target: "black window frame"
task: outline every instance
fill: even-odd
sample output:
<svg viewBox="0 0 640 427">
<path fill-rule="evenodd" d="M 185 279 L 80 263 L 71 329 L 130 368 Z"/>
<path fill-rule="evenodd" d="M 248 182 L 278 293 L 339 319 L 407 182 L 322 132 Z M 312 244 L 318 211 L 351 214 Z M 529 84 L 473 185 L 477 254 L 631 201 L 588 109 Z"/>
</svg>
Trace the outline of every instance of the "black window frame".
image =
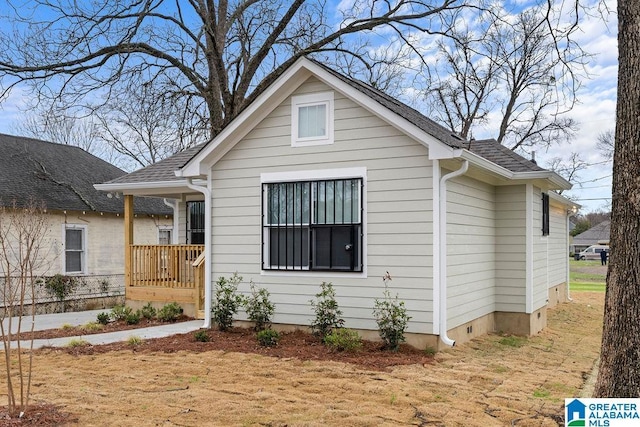
<svg viewBox="0 0 640 427">
<path fill-rule="evenodd" d="M 191 201 L 186 203 L 186 244 L 205 244 L 205 201 Z"/>
<path fill-rule="evenodd" d="M 262 269 L 268 271 L 313 271 L 359 273 L 363 272 L 363 177 L 358 177 L 328 179 L 268 182 L 262 184 L 262 224 L 261 259 Z"/>
<path fill-rule="evenodd" d="M 542 193 L 542 235 L 547 237 L 550 233 L 550 210 L 549 195 L 546 193 Z"/>
</svg>

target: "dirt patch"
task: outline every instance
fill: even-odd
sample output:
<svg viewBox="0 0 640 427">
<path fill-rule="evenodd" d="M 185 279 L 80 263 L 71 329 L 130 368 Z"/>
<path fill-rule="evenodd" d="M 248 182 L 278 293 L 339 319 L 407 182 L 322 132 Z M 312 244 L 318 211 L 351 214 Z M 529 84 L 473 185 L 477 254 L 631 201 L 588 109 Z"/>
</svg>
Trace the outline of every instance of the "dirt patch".
<svg viewBox="0 0 640 427">
<path fill-rule="evenodd" d="M 285 353 L 286 338 L 275 349 L 265 349 L 257 345 L 252 336 L 236 330 L 227 335 L 236 338 L 228 341 L 213 333 L 213 343 L 196 343 L 191 334 L 149 341 L 139 346 L 95 346 L 79 350 L 51 349 L 37 351 L 34 360 L 33 402 L 52 404 L 78 418 L 77 425 L 87 426 L 124 425 L 149 426 L 253 425 L 290 426 L 350 425 L 533 426 L 557 426 L 563 419 L 563 398 L 579 395 L 599 353 L 604 293 L 576 292 L 573 303 L 562 304 L 548 312 L 548 327 L 537 336 L 526 339 L 512 339 L 497 335 L 488 335 L 440 353 L 432 359 L 420 352 L 396 354 L 378 351 L 375 357 L 384 356 L 391 363 L 367 365 L 368 351 L 347 356 L 330 352 L 317 344 L 293 340 L 297 353 Z M 290 339 L 301 339 L 297 334 L 290 334 Z M 417 353 L 422 358 L 410 361 Z"/>
</svg>

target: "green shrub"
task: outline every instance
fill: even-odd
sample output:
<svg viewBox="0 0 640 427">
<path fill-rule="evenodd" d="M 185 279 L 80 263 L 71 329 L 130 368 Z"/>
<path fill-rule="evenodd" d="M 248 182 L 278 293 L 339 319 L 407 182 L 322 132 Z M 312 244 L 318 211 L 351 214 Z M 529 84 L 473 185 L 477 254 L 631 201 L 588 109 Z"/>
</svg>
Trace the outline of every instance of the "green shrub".
<svg viewBox="0 0 640 427">
<path fill-rule="evenodd" d="M 382 300 L 375 299 L 373 314 L 376 319 L 380 335 L 384 342 L 386 347 L 394 351 L 398 350 L 400 343 L 405 341 L 404 333 L 406 330 L 410 318 L 406 313 L 406 309 L 403 301 L 399 301 L 397 295 L 392 299 L 387 284 L 391 279 L 388 273 L 383 278 L 385 288 Z"/>
<path fill-rule="evenodd" d="M 276 346 L 281 335 L 276 331 L 272 329 L 268 328 L 269 329 L 264 329 L 258 332 L 256 336 L 259 343 L 263 346 Z"/>
<path fill-rule="evenodd" d="M 101 330 L 104 328 L 104 325 L 100 323 L 96 322 L 89 322 L 82 326 L 81 329 L 88 332 L 93 332 Z"/>
<path fill-rule="evenodd" d="M 89 346 L 90 344 L 89 342 L 83 339 L 79 338 L 73 338 L 75 339 L 71 339 L 67 344 L 67 347 L 74 348 L 78 347 Z"/>
<path fill-rule="evenodd" d="M 125 322 L 129 325 L 134 325 L 139 323 L 141 318 L 140 310 L 135 312 L 132 312 L 127 315 L 125 319 Z"/>
<path fill-rule="evenodd" d="M 237 288 L 242 279 L 236 272 L 228 280 L 223 277 L 219 278 L 215 285 L 215 290 L 214 299 L 212 302 L 212 318 L 217 325 L 220 331 L 225 331 L 231 328 L 234 316 L 244 301 L 243 297 L 237 294 Z"/>
<path fill-rule="evenodd" d="M 112 308 L 110 316 L 113 320 L 117 321 L 121 321 L 126 320 L 127 316 L 131 314 L 133 312 L 131 308 L 123 305 L 116 305 Z"/>
<path fill-rule="evenodd" d="M 140 345 L 144 343 L 144 341 L 141 337 L 135 336 L 130 336 L 127 340 L 127 344 L 131 346 L 136 346 Z"/>
<path fill-rule="evenodd" d="M 63 302 L 68 296 L 72 294 L 79 284 L 79 280 L 73 276 L 67 276 L 59 274 L 44 279 L 44 286 L 50 295 L 54 296 L 58 301 Z"/>
<path fill-rule="evenodd" d="M 102 312 L 97 315 L 97 322 L 100 324 L 105 325 L 109 323 L 110 318 L 109 314 L 105 312 Z"/>
<path fill-rule="evenodd" d="M 321 292 L 316 295 L 316 301 L 312 300 L 310 302 L 316 317 L 312 322 L 311 327 L 315 335 L 322 339 L 334 329 L 340 328 L 344 325 L 344 321 L 341 317 L 342 313 L 335 298 L 335 292 L 332 283 L 321 282 Z"/>
<path fill-rule="evenodd" d="M 264 288 L 257 289 L 252 282 L 250 283 L 251 295 L 244 300 L 244 306 L 249 319 L 254 322 L 254 331 L 260 331 L 270 327 L 271 323 L 271 318 L 274 314 L 275 308 L 274 304 L 269 300 L 270 293 Z"/>
<path fill-rule="evenodd" d="M 148 302 L 140 311 L 141 316 L 146 319 L 149 320 L 155 318 L 157 315 L 157 310 L 152 306 L 151 302 Z"/>
<path fill-rule="evenodd" d="M 180 305 L 176 302 L 172 302 L 163 306 L 157 313 L 157 317 L 160 321 L 165 322 L 175 322 L 182 315 L 183 311 Z"/>
<path fill-rule="evenodd" d="M 348 328 L 340 328 L 332 330 L 328 335 L 324 336 L 324 343 L 333 350 L 340 351 L 354 351 L 360 349 L 362 346 L 362 340 L 357 332 Z"/>
<path fill-rule="evenodd" d="M 199 330 L 194 333 L 194 337 L 197 342 L 209 342 L 210 340 L 210 338 L 207 331 L 205 330 Z"/>
<path fill-rule="evenodd" d="M 74 329 L 74 326 L 70 324 L 66 323 L 62 325 L 61 325 L 60 329 L 63 330 L 67 331 L 68 330 Z"/>
</svg>

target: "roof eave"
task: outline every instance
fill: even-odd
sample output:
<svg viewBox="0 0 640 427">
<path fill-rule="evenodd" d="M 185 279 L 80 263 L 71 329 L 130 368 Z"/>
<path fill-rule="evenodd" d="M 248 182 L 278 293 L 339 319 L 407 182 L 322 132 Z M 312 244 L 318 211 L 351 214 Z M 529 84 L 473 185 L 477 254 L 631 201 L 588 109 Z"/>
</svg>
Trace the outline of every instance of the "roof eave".
<svg viewBox="0 0 640 427">
<path fill-rule="evenodd" d="M 134 182 L 95 184 L 93 187 L 100 191 L 121 193 L 126 195 L 158 197 L 170 197 L 194 192 L 188 188 L 188 180 L 184 180 L 159 181 L 145 182 Z"/>
<path fill-rule="evenodd" d="M 496 164 L 468 150 L 464 149 L 461 154 L 461 158 L 467 160 L 472 164 L 480 168 L 493 174 L 511 181 L 537 181 L 541 180 L 547 183 L 546 189 L 569 190 L 573 185 L 553 171 L 543 170 L 539 171 L 521 172 L 517 172 L 511 171 L 506 168 Z"/>
</svg>

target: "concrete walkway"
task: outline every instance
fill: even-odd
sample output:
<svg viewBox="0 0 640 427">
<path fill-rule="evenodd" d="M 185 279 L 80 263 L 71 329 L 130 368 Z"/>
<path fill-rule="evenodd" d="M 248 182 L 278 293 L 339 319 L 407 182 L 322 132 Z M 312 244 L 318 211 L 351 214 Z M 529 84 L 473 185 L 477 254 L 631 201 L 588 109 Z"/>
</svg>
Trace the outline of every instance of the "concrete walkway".
<svg viewBox="0 0 640 427">
<path fill-rule="evenodd" d="M 145 339 L 157 338 L 195 331 L 201 328 L 204 320 L 194 320 L 189 322 L 169 323 L 164 325 L 114 332 L 98 334 L 93 334 L 51 339 L 42 339 L 34 340 L 33 347 L 38 348 L 47 346 L 58 347 L 65 347 L 72 339 L 81 339 L 93 345 L 125 341 L 133 336 Z M 66 313 L 35 315 L 34 331 L 38 331 L 50 329 L 58 329 L 65 325 L 80 326 L 97 320 L 97 314 L 101 312 L 108 312 L 108 310 L 92 310 L 88 311 Z M 29 315 L 22 319 L 22 332 L 31 330 L 32 319 Z M 12 330 L 14 334 L 17 329 L 17 318 L 12 318 Z M 27 340 L 21 342 L 22 348 L 28 348 L 30 344 Z M 17 343 L 13 342 L 12 348 L 17 347 Z M 5 320 L 5 328 L 9 320 Z"/>
</svg>

